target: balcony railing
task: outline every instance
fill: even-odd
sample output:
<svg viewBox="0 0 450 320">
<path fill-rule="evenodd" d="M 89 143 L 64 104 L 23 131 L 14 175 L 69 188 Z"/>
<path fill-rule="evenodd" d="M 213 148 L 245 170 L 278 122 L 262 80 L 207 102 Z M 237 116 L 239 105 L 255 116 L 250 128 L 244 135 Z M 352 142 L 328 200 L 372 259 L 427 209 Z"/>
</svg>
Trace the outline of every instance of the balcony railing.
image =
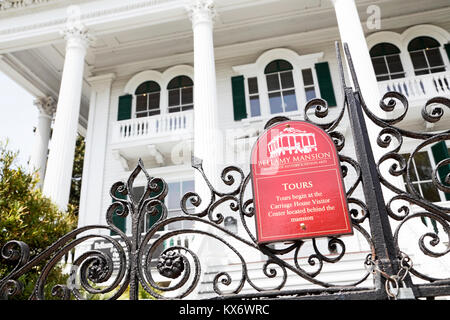
<svg viewBox="0 0 450 320">
<path fill-rule="evenodd" d="M 140 118 L 135 118 L 121 121 L 117 121 L 114 125 L 113 131 L 114 143 L 126 142 L 134 140 L 163 137 L 177 134 L 187 134 L 193 132 L 193 110 L 181 112 L 164 114 L 155 116 Z"/>
<path fill-rule="evenodd" d="M 398 79 L 383 81 L 379 82 L 379 88 L 382 95 L 389 91 L 395 91 L 404 95 L 411 100 L 422 99 L 428 99 L 437 96 L 446 96 L 450 95 L 450 71 L 435 73 L 424 75 L 409 77 Z"/>
</svg>

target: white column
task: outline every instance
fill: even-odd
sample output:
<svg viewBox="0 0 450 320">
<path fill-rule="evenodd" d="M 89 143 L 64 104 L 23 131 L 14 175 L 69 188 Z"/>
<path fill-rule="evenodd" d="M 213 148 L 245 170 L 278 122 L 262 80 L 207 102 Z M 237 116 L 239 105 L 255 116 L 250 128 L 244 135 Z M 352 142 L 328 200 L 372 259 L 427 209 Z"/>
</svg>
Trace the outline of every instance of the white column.
<svg viewBox="0 0 450 320">
<path fill-rule="evenodd" d="M 105 224 L 105 216 L 106 212 L 102 210 L 102 206 L 104 194 L 109 192 L 109 190 L 103 190 L 105 164 L 105 160 L 109 122 L 110 98 L 112 80 L 116 79 L 114 74 L 106 74 L 89 78 L 88 81 L 91 86 L 91 93 L 88 124 L 85 142 L 85 152 L 80 200 L 80 207 L 78 223 L 79 227 L 87 225 Z"/>
<path fill-rule="evenodd" d="M 378 85 L 369 52 L 367 44 L 361 24 L 356 5 L 354 0 L 331 0 L 334 5 L 341 39 L 342 43 L 347 43 L 350 51 L 353 63 L 362 95 L 366 104 L 374 114 L 381 115 L 379 105 L 381 97 L 378 89 Z M 366 119 L 366 123 L 375 157 L 377 159 L 380 154 L 376 141 L 380 128 L 368 119 Z"/>
<path fill-rule="evenodd" d="M 51 198 L 63 211 L 67 208 L 69 197 L 74 156 L 74 152 L 77 134 L 84 66 L 84 60 L 90 38 L 85 27 L 81 23 L 79 19 L 80 15 L 76 8 L 70 7 L 69 14 L 69 18 L 65 28 L 62 32 L 66 40 L 66 52 L 62 77 L 54 125 L 46 174 L 44 183 L 43 194 Z"/>
<path fill-rule="evenodd" d="M 217 161 L 220 144 L 218 130 L 218 119 L 217 112 L 218 108 L 216 82 L 213 36 L 213 19 L 215 15 L 214 2 L 210 0 L 193 0 L 189 8 L 189 12 L 193 28 L 194 52 L 194 155 L 203 160 L 203 167 L 206 174 L 212 183 L 217 187 L 217 185 L 213 183 L 220 174 L 217 170 Z M 202 196 L 203 202 L 209 202 L 209 193 L 202 182 L 203 178 L 197 174 L 195 185 L 196 191 Z"/>
<path fill-rule="evenodd" d="M 194 52 L 194 150 L 193 155 L 203 160 L 203 168 L 209 180 L 214 187 L 219 189 L 224 183 L 219 183 L 220 173 L 218 166 L 222 144 L 218 126 L 218 108 L 214 51 L 213 36 L 213 20 L 216 14 L 213 0 L 193 0 L 188 8 L 193 28 Z M 206 268 L 210 264 L 223 263 L 227 256 L 222 252 L 217 250 L 217 241 L 206 241 L 201 237 L 196 237 L 191 247 L 201 258 L 201 265 Z M 195 192 L 201 196 L 202 203 L 197 211 L 204 210 L 209 202 L 211 194 L 202 176 L 195 170 Z M 201 223 L 196 223 L 195 228 L 207 231 L 210 227 Z"/>
<path fill-rule="evenodd" d="M 363 99 L 372 113 L 378 116 L 386 117 L 383 110 L 378 106 L 381 98 L 375 74 L 361 23 L 354 0 L 330 0 L 333 2 L 337 18 L 342 43 L 346 42 L 349 48 Z M 380 157 L 386 153 L 386 150 L 378 146 L 376 141 L 381 129 L 364 114 L 368 133 L 375 161 L 377 162 Z M 402 189 L 403 181 L 402 177 L 395 177 L 389 174 L 388 170 L 392 162 L 386 162 L 380 169 L 381 173 L 389 182 Z M 396 194 L 386 188 L 382 190 L 386 201 L 390 199 Z"/>
<path fill-rule="evenodd" d="M 32 172 L 37 171 L 40 180 L 37 185 L 40 189 L 42 187 L 44 179 L 47 160 L 48 148 L 50 136 L 52 118 L 56 108 L 56 101 L 51 97 L 46 97 L 42 98 L 39 98 L 34 101 L 34 105 L 38 108 L 39 112 L 38 119 L 38 123 L 36 128 L 32 154 L 31 155 L 29 166 Z"/>
</svg>

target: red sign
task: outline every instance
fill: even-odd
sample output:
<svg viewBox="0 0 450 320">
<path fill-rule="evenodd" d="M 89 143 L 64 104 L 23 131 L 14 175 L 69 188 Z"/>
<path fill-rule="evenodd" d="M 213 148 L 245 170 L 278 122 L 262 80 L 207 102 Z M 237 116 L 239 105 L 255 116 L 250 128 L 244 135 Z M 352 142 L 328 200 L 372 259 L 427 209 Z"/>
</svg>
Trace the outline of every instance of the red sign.
<svg viewBox="0 0 450 320">
<path fill-rule="evenodd" d="M 274 242 L 298 239 L 340 235 L 353 233 L 346 200 L 346 195 L 338 155 L 333 141 L 325 131 L 314 125 L 301 121 L 285 121 L 272 126 L 261 135 L 253 147 L 251 157 L 251 166 L 256 222 L 257 238 L 259 243 Z"/>
</svg>

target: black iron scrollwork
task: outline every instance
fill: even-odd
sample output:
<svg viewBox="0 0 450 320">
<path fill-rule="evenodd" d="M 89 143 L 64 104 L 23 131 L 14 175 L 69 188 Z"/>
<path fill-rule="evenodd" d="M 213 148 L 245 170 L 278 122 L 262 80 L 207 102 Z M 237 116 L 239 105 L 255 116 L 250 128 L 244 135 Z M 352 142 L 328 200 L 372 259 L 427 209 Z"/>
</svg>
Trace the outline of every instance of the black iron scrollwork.
<svg viewBox="0 0 450 320">
<path fill-rule="evenodd" d="M 181 215 L 170 218 L 164 200 L 168 192 L 168 185 L 163 179 L 151 177 L 140 160 L 127 181 L 114 183 L 109 191 L 113 201 L 106 213 L 106 224 L 81 227 L 64 236 L 31 260 L 28 245 L 19 241 L 9 241 L 1 250 L 2 258 L 15 264 L 15 268 L 0 281 L 0 298 L 7 299 L 21 292 L 24 287 L 18 279 L 36 265 L 44 265 L 30 299 L 45 299 L 44 290 L 49 273 L 60 262 L 62 257 L 79 246 L 100 239 L 112 247 L 117 257 L 115 263 L 109 254 L 96 249 L 79 250 L 72 267 L 68 283 L 55 286 L 51 294 L 62 299 L 88 299 L 99 295 L 116 300 L 129 288 L 130 299 L 138 299 L 139 286 L 156 299 L 178 299 L 186 297 L 199 288 L 208 269 L 197 247 L 178 243 L 168 246 L 169 240 L 180 236 L 191 235 L 196 239 L 205 238 L 228 251 L 239 268 L 238 277 L 226 269 L 214 271 L 210 285 L 215 295 L 222 298 L 232 296 L 248 297 L 243 288 L 251 288 L 251 298 L 282 296 L 303 297 L 312 294 L 337 294 L 363 292 L 369 297 L 379 297 L 379 287 L 360 287 L 374 272 L 366 267 L 376 265 L 381 271 L 387 262 L 376 253 L 386 244 L 379 240 L 383 232 L 371 227 L 380 221 L 380 213 L 373 206 L 373 202 L 358 196 L 358 190 L 368 188 L 367 165 L 343 152 L 348 146 L 340 125 L 349 126 L 343 119 L 355 117 L 350 108 L 355 108 L 355 102 L 349 101 L 350 89 L 342 83 L 344 101 L 331 110 L 325 100 L 317 98 L 308 101 L 304 108 L 304 120 L 325 130 L 333 140 L 339 155 L 346 188 L 346 193 L 355 235 L 366 244 L 366 258 L 361 260 L 362 275 L 346 284 L 338 284 L 321 279 L 325 266 L 341 263 L 348 254 L 347 237 L 331 237 L 327 239 L 298 240 L 274 246 L 258 244 L 253 230 L 255 213 L 253 199 L 250 195 L 251 175 L 237 166 L 228 166 L 220 173 L 221 182 L 232 191 L 219 192 L 204 173 L 201 159 L 192 157 L 192 166 L 205 181 L 210 193 L 205 209 L 199 210 L 204 199 L 196 192 L 188 192 L 180 199 Z M 389 119 L 376 116 L 362 99 L 347 47 L 347 56 L 355 85 L 354 93 L 360 100 L 360 107 L 367 117 L 381 128 L 377 141 L 379 146 L 388 150 L 374 165 L 380 184 L 396 194 L 386 202 L 385 213 L 399 222 L 392 237 L 399 260 L 404 261 L 404 255 L 399 245 L 399 235 L 406 223 L 414 219 L 429 218 L 441 227 L 442 233 L 428 232 L 417 239 L 420 249 L 425 255 L 438 258 L 448 254 L 450 249 L 434 250 L 443 235 L 450 236 L 449 219 L 450 208 L 426 200 L 414 188 L 410 173 L 414 155 L 435 142 L 450 140 L 450 130 L 437 133 L 407 131 L 399 125 L 410 109 L 408 98 L 397 92 L 385 93 L 379 105 L 382 111 L 397 114 Z M 439 97 L 428 100 L 422 110 L 422 116 L 425 122 L 438 123 L 445 113 L 442 105 L 450 107 L 450 99 Z M 244 248 L 256 251 L 263 259 L 261 269 L 262 277 L 270 282 L 270 286 L 262 285 L 254 278 Z M 432 174 L 433 185 L 443 192 L 450 192 L 450 175 L 439 177 L 438 171 L 450 164 L 450 159 L 444 159 L 438 163 Z M 407 159 L 399 154 L 405 137 L 421 141 Z M 224 206 L 227 213 L 238 220 L 244 231 L 236 234 L 225 227 Z M 286 289 L 290 278 L 302 279 L 318 289 Z M 145 175 L 146 183 L 143 194 L 138 198 L 132 191 L 135 180 L 139 174 Z M 114 225 L 114 216 L 120 219 L 131 218 L 131 237 Z M 406 190 L 394 185 L 386 174 L 405 177 Z M 425 275 L 411 266 L 408 270 L 414 275 L 430 282 L 450 279 L 439 279 Z M 418 206 L 423 211 L 411 213 L 410 206 L 402 205 L 394 211 L 394 203 L 402 201 Z M 146 233 L 142 231 L 147 216 L 159 217 Z M 167 228 L 182 221 L 190 222 L 193 227 L 180 229 Z M 289 118 L 282 116 L 268 120 L 264 129 Z M 387 162 L 393 162 L 386 172 L 380 169 Z M 338 52 L 340 72 L 343 80 L 342 62 Z M 161 277 L 168 280 L 163 283 Z"/>
</svg>

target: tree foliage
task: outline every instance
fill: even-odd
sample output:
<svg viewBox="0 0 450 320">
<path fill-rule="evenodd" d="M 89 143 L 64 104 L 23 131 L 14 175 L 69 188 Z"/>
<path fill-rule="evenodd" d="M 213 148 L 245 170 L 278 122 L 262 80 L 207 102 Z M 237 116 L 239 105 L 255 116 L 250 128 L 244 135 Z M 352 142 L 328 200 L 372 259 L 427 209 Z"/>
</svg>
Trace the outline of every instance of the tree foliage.
<svg viewBox="0 0 450 320">
<path fill-rule="evenodd" d="M 36 186 L 38 179 L 37 174 L 31 174 L 16 163 L 18 153 L 7 149 L 7 143 L 0 142 L 0 247 L 10 240 L 19 240 L 27 243 L 30 248 L 31 259 L 61 237 L 76 227 L 76 218 L 72 213 L 60 211 Z M 25 287 L 24 292 L 20 299 L 26 298 L 31 294 L 33 277 L 37 277 L 39 270 L 38 266 L 23 279 Z M 0 278 L 6 276 L 13 266 L 6 265 L 2 262 L 0 266 Z M 56 269 L 49 278 L 48 283 L 61 280 L 62 275 Z"/>
<path fill-rule="evenodd" d="M 84 138 L 80 135 L 78 135 L 76 142 L 74 160 L 73 165 L 72 178 L 69 201 L 69 210 L 78 216 L 79 208 L 79 204 L 81 192 L 82 177 L 82 173 L 83 169 L 85 148 L 85 142 Z"/>
</svg>

